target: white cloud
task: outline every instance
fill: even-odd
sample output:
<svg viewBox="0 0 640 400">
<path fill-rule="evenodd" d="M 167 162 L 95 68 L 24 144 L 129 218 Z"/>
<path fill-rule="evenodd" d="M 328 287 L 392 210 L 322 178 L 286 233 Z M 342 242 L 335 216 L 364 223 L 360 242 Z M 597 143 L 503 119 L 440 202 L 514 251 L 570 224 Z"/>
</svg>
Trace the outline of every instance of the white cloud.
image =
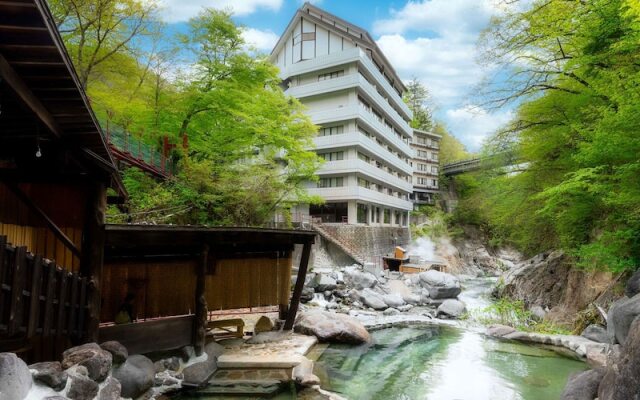
<svg viewBox="0 0 640 400">
<path fill-rule="evenodd" d="M 504 110 L 491 113 L 481 107 L 468 105 L 455 109 L 450 109 L 446 111 L 447 123 L 449 129 L 470 151 L 478 151 L 486 138 L 508 122 L 513 118 L 513 112 L 510 110 Z"/>
<path fill-rule="evenodd" d="M 259 50 L 264 51 L 271 51 L 275 45 L 279 38 L 279 36 L 270 30 L 262 30 L 251 28 L 247 28 L 243 30 L 242 35 L 246 43 L 251 46 Z"/>
<path fill-rule="evenodd" d="M 242 16 L 251 14 L 261 9 L 266 9 L 276 11 L 280 9 L 284 0 L 187 0 L 161 0 L 162 12 L 163 19 L 170 23 L 187 21 L 190 18 L 197 15 L 204 7 L 229 10 L 235 15 Z"/>
<path fill-rule="evenodd" d="M 473 126 L 463 124 L 458 121 L 471 121 L 471 107 L 465 106 L 478 99 L 470 100 L 474 90 L 488 71 L 477 63 L 478 56 L 477 43 L 481 31 L 487 26 L 491 17 L 503 11 L 504 3 L 497 0 L 413 0 L 407 2 L 402 8 L 390 10 L 390 17 L 373 22 L 373 31 L 379 35 L 377 43 L 402 78 L 406 80 L 416 77 L 428 87 L 436 104 L 445 120 L 457 136 L 472 150 L 477 150 L 483 138 L 497 127 L 491 124 L 505 119 L 512 112 L 506 111 L 496 118 L 482 111 L 473 118 Z"/>
</svg>

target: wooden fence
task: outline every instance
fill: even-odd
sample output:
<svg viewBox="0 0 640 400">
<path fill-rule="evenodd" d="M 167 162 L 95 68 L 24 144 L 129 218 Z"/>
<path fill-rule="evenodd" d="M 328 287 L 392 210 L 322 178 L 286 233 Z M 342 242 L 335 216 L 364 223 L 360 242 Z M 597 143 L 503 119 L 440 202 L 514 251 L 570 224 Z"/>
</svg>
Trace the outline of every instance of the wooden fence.
<svg viewBox="0 0 640 400">
<path fill-rule="evenodd" d="M 26 246 L 15 247 L 8 244 L 6 236 L 0 236 L 0 351 L 10 351 L 21 353 L 29 360 L 37 360 L 53 356 L 57 358 L 62 350 L 71 342 L 79 340 L 86 335 L 88 304 L 91 293 L 91 287 L 87 280 L 76 273 L 71 273 L 57 266 L 55 262 L 44 259 L 39 255 L 28 254 Z"/>
</svg>

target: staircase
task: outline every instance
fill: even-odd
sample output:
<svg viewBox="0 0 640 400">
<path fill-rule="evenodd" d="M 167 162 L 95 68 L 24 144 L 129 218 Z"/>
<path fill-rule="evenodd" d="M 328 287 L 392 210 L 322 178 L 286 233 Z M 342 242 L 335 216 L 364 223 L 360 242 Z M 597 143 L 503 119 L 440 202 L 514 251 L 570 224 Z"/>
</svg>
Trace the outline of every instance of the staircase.
<svg viewBox="0 0 640 400">
<path fill-rule="evenodd" d="M 268 397 L 274 395 L 288 385 L 291 380 L 291 368 L 287 369 L 273 368 L 275 369 L 221 369 L 217 371 L 209 381 L 207 386 L 194 393 L 199 396 L 245 396 Z"/>
<path fill-rule="evenodd" d="M 363 257 L 359 255 L 355 248 L 345 241 L 341 240 L 333 235 L 328 231 L 320 224 L 314 224 L 313 229 L 323 238 L 336 246 L 357 263 L 364 265 L 365 261 Z"/>
</svg>

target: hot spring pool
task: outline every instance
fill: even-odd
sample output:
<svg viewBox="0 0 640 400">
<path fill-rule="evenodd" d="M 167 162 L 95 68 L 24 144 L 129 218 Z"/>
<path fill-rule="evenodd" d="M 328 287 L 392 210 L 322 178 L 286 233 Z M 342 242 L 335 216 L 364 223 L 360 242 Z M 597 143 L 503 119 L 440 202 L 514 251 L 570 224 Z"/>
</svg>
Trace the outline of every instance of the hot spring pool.
<svg viewBox="0 0 640 400">
<path fill-rule="evenodd" d="M 448 327 L 390 328 L 373 332 L 374 345 L 353 347 L 338 345 L 329 346 L 316 363 L 316 374 L 321 378 L 323 388 L 337 392 L 351 399 L 388 400 L 392 399 L 459 400 L 547 400 L 558 399 L 570 374 L 588 369 L 585 363 L 558 355 L 555 351 L 532 346 L 494 340 L 477 333 Z"/>
</svg>

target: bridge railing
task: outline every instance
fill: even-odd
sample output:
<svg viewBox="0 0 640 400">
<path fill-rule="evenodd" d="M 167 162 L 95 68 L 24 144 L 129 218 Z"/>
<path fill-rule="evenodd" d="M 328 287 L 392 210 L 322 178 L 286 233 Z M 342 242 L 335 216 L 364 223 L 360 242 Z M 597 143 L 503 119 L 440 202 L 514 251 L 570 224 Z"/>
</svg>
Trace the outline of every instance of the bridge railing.
<svg viewBox="0 0 640 400">
<path fill-rule="evenodd" d="M 173 174 L 172 162 L 171 158 L 167 156 L 153 146 L 146 143 L 139 138 L 132 135 L 121 127 L 108 122 L 106 125 L 106 134 L 108 143 L 116 149 L 131 156 L 134 159 L 145 164 L 157 172 L 165 175 L 169 175 Z"/>
</svg>

